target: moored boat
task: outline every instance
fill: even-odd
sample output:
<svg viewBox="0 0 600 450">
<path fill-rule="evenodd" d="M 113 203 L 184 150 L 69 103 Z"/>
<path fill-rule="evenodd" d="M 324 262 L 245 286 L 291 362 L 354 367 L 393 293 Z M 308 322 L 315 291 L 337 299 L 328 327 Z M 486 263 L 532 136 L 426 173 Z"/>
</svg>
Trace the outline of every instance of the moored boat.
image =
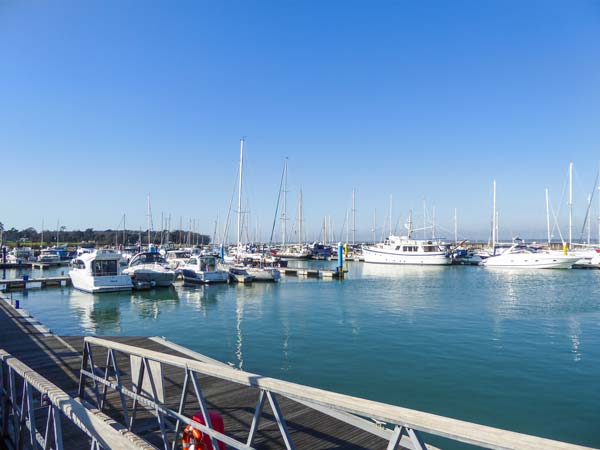
<svg viewBox="0 0 600 450">
<path fill-rule="evenodd" d="M 367 263 L 392 264 L 429 265 L 447 265 L 452 263 L 452 259 L 441 241 L 420 239 L 412 239 L 409 237 L 405 237 L 390 235 L 384 242 L 369 246 L 366 245 L 362 247 L 364 260 Z"/>
<path fill-rule="evenodd" d="M 171 285 L 175 279 L 175 272 L 169 266 L 166 260 L 157 252 L 140 252 L 132 258 L 127 268 L 123 272 L 129 275 L 136 282 L 149 282 L 158 287 L 166 287 Z"/>
<path fill-rule="evenodd" d="M 130 276 L 121 272 L 121 268 L 118 262 L 122 256 L 113 250 L 107 249 L 100 249 L 92 252 L 84 253 L 73 259 L 70 264 L 69 277 L 74 288 L 85 292 L 94 293 L 106 292 L 127 291 L 132 289 L 132 282 Z"/>
<path fill-rule="evenodd" d="M 545 250 L 525 244 L 520 239 L 516 239 L 513 245 L 499 255 L 492 255 L 481 262 L 481 265 L 488 267 L 529 268 L 542 269 L 570 269 L 580 258 L 579 256 L 564 254 L 554 251 L 549 251 Z"/>
<path fill-rule="evenodd" d="M 181 272 L 183 277 L 184 283 L 195 284 L 203 284 L 226 283 L 229 279 L 229 272 L 220 269 L 217 263 L 217 258 L 211 255 L 200 255 L 189 258 L 185 264 L 181 268 Z"/>
</svg>

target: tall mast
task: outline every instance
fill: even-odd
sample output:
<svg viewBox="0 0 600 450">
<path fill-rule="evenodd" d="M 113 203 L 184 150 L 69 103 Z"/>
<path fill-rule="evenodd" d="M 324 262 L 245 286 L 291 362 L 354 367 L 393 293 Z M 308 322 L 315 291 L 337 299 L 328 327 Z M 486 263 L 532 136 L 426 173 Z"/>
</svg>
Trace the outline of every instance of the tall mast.
<svg viewBox="0 0 600 450">
<path fill-rule="evenodd" d="M 126 243 L 126 216 L 124 213 L 123 218 L 123 246 L 124 248 L 127 244 Z"/>
<path fill-rule="evenodd" d="M 548 188 L 545 189 L 546 205 L 546 212 L 547 232 L 547 239 L 549 246 L 551 242 L 550 216 L 549 205 L 549 193 Z"/>
<path fill-rule="evenodd" d="M 355 245 L 355 239 L 356 225 L 355 221 L 356 217 L 355 196 L 355 189 L 353 189 L 352 194 L 352 245 Z"/>
<path fill-rule="evenodd" d="M 376 216 L 377 212 L 375 207 L 373 217 L 373 226 L 372 230 L 373 236 L 373 244 L 375 244 L 376 240 Z"/>
<path fill-rule="evenodd" d="M 56 244 L 58 247 L 59 243 L 59 225 L 60 221 L 61 220 L 57 219 L 57 223 L 56 238 Z"/>
<path fill-rule="evenodd" d="M 346 210 L 346 243 L 350 242 L 349 241 L 349 212 L 347 208 Z"/>
<path fill-rule="evenodd" d="M 587 244 L 589 245 L 591 241 L 591 217 L 587 224 Z M 592 208 L 591 207 L 591 195 L 592 194 L 588 195 L 588 209 Z"/>
<path fill-rule="evenodd" d="M 303 242 L 302 229 L 302 220 L 303 222 L 302 213 L 302 189 L 300 189 L 299 194 L 299 243 L 301 246 Z"/>
<path fill-rule="evenodd" d="M 282 246 L 285 247 L 286 245 L 286 219 L 287 221 L 286 212 L 287 214 L 286 208 L 286 204 L 287 182 L 287 156 L 284 161 L 283 187 L 283 197 L 281 222 L 282 232 Z"/>
<path fill-rule="evenodd" d="M 42 219 L 42 223 L 41 236 L 40 251 L 43 246 L 44 240 L 44 219 Z"/>
<path fill-rule="evenodd" d="M 456 245 L 458 241 L 458 236 L 457 227 L 458 229 L 457 220 L 457 208 L 455 208 L 454 211 L 454 241 Z"/>
<path fill-rule="evenodd" d="M 148 233 L 147 231 L 148 237 L 148 252 L 150 248 L 151 238 L 151 213 L 150 198 L 150 194 L 148 194 L 147 199 L 147 219 Z"/>
<path fill-rule="evenodd" d="M 237 223 L 237 245 L 239 250 L 241 244 L 241 210 L 242 204 L 241 206 L 242 196 L 242 186 L 243 164 L 243 156 L 244 142 L 245 142 L 244 138 L 240 138 L 240 150 L 239 171 L 238 180 L 239 178 L 238 191 L 238 200 Z"/>
<path fill-rule="evenodd" d="M 569 167 L 569 221 L 569 249 L 572 245 L 572 220 L 573 198 L 573 164 L 574 163 L 570 162 Z"/>
<path fill-rule="evenodd" d="M 393 200 L 392 194 L 390 194 L 390 198 L 389 213 L 389 234 L 391 237 L 392 233 L 392 198 Z"/>
<path fill-rule="evenodd" d="M 492 230 L 492 248 L 495 249 L 497 237 L 496 234 L 496 225 L 497 227 L 496 218 L 497 220 L 496 211 L 496 181 L 494 178 L 493 183 L 493 209 Z"/>
<path fill-rule="evenodd" d="M 435 239 L 435 235 L 436 213 L 435 206 L 433 206 L 432 211 L 432 239 Z"/>
</svg>

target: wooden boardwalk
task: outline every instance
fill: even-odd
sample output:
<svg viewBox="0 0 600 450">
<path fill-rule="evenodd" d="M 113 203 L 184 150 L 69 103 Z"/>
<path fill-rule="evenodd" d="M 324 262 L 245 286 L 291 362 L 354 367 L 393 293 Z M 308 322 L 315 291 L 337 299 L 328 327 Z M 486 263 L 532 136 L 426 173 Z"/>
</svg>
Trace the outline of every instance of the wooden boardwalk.
<svg viewBox="0 0 600 450">
<path fill-rule="evenodd" d="M 77 396 L 83 336 L 57 336 L 47 331 L 41 324 L 37 324 L 14 309 L 5 301 L 0 301 L 0 347 L 20 360 L 72 396 Z M 297 449 L 385 449 L 388 441 L 280 395 L 279 404 L 284 414 L 291 437 Z M 208 406 L 223 416 L 226 435 L 245 442 L 252 421 L 258 393 L 255 389 L 208 376 L 198 378 Z M 267 404 L 264 409 L 253 447 L 259 449 L 281 449 L 285 446 L 271 409 Z M 133 431 L 157 447 L 162 447 L 157 419 L 151 412 L 142 409 L 138 413 Z M 183 375 L 166 365 L 163 371 L 165 392 L 165 405 L 177 410 L 183 384 Z M 146 337 L 111 337 L 110 340 L 178 356 L 189 357 L 158 340 Z M 103 412 L 118 422 L 123 422 L 119 396 L 110 390 Z M 65 435 L 66 448 L 84 448 L 83 442 L 74 440 L 78 434 L 73 430 Z M 189 395 L 184 414 L 190 417 L 199 409 L 193 395 Z M 123 381 L 125 386 L 131 386 L 130 372 L 125 369 Z M 121 357 L 118 362 L 120 369 L 129 367 L 129 360 Z M 102 360 L 106 356 L 95 353 L 95 359 Z"/>
</svg>

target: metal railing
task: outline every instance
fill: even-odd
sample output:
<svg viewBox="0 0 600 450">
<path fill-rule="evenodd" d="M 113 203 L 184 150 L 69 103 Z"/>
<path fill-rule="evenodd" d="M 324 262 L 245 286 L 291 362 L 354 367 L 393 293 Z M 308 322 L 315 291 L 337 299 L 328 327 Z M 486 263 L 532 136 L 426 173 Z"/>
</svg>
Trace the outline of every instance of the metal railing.
<svg viewBox="0 0 600 450">
<path fill-rule="evenodd" d="M 90 449 L 116 449 L 121 450 L 150 449 L 154 448 L 130 433 L 119 431 L 109 424 L 108 418 L 99 412 L 95 413 L 4 350 L 0 349 L 0 418 L 1 440 L 15 449 L 32 448 L 53 449 L 60 450 L 73 448 L 75 438 L 78 447 L 86 447 L 83 441 L 87 441 Z M 78 428 L 77 436 L 69 436 L 69 445 L 64 442 L 62 418 L 71 422 Z"/>
<path fill-rule="evenodd" d="M 130 431 L 132 431 L 138 405 L 143 405 L 151 410 L 156 418 L 165 450 L 173 450 L 178 448 L 181 426 L 189 425 L 211 437 L 215 449 L 217 440 L 235 449 L 251 450 L 265 402 L 269 402 L 286 448 L 291 450 L 295 448 L 282 411 L 276 396 L 286 397 L 384 439 L 388 441 L 387 450 L 394 450 L 400 446 L 411 449 L 424 450 L 429 447 L 423 441 L 421 434 L 426 433 L 456 441 L 491 449 L 510 450 L 545 450 L 550 448 L 558 450 L 583 450 L 585 447 L 494 428 L 323 390 L 253 374 L 221 365 L 154 351 L 93 337 L 85 337 L 79 396 L 84 397 L 89 382 L 92 386 L 93 398 L 101 411 L 104 406 L 107 389 L 115 390 L 119 394 L 123 417 Z M 198 375 L 205 375 L 256 389 L 258 397 L 247 438 L 243 443 L 213 429 L 204 397 L 198 379 Z M 184 370 L 178 410 L 166 406 L 161 391 L 163 387 L 162 366 L 170 366 Z M 189 387 L 193 387 L 205 424 L 194 421 L 183 415 Z M 133 389 L 129 389 L 123 385 L 123 373 L 116 362 L 119 354 L 129 357 L 131 361 L 137 358 L 137 369 L 131 371 Z M 102 367 L 93 357 L 94 348 L 106 352 L 106 363 Z M 132 399 L 132 407 L 128 408 L 127 399 Z"/>
</svg>

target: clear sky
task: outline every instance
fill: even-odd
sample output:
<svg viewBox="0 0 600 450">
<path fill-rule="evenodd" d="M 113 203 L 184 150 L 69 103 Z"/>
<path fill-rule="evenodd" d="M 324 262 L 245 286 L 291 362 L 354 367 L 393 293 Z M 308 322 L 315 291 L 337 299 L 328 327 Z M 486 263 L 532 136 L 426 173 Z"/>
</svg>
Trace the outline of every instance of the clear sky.
<svg viewBox="0 0 600 450">
<path fill-rule="evenodd" d="M 146 197 L 150 193 L 155 227 L 162 213 L 172 216 L 172 227 L 195 217 L 203 232 L 212 235 L 218 213 L 223 225 L 236 179 L 240 136 L 247 136 L 244 204 L 252 236 L 257 225 L 262 238 L 267 240 L 272 225 L 284 158 L 289 157 L 288 196 L 288 230 L 296 231 L 298 189 L 303 188 L 304 228 L 309 239 L 318 239 L 324 216 L 329 215 L 339 239 L 355 187 L 357 234 L 360 239 L 370 238 L 375 208 L 378 239 L 393 195 L 393 222 L 402 224 L 412 208 L 415 222 L 423 222 L 423 201 L 447 237 L 453 235 L 454 207 L 458 210 L 459 236 L 488 237 L 491 217 L 493 178 L 497 180 L 501 236 L 546 236 L 544 188 L 549 187 L 552 205 L 559 212 L 562 231 L 566 235 L 566 186 L 569 161 L 575 164 L 575 229 L 578 236 L 600 161 L 600 1 L 571 1 L 295 1 L 47 1 L 0 1 L 0 221 L 8 227 L 55 227 L 57 219 L 69 229 L 116 228 L 125 213 L 129 227 L 146 227 Z M 598 205 L 595 201 L 592 235 L 597 236 Z"/>
</svg>

